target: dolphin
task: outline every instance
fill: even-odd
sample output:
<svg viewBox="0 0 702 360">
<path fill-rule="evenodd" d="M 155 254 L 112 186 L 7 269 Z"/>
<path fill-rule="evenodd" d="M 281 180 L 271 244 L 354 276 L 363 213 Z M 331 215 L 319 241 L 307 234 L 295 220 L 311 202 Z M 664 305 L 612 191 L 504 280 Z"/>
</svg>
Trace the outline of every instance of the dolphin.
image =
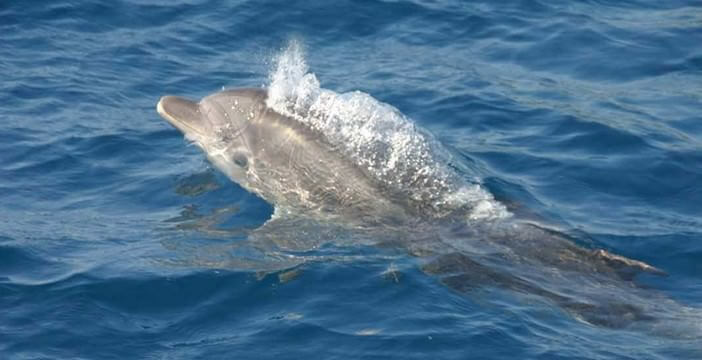
<svg viewBox="0 0 702 360">
<path fill-rule="evenodd" d="M 248 191 L 275 205 L 277 211 L 283 210 L 295 211 L 297 215 L 323 216 L 371 223 L 390 218 L 403 219 L 408 215 L 403 207 L 387 198 L 360 169 L 337 155 L 333 147 L 322 138 L 295 121 L 272 110 L 266 106 L 266 92 L 260 89 L 241 89 L 218 92 L 198 102 L 175 96 L 165 96 L 158 101 L 157 112 L 175 127 L 185 134 L 186 138 L 203 149 L 211 163 L 231 179 Z"/>
<path fill-rule="evenodd" d="M 392 181 L 382 181 L 371 166 L 351 160 L 342 146 L 309 125 L 271 108 L 267 103 L 268 92 L 264 89 L 233 89 L 215 93 L 196 101 L 176 96 L 163 96 L 157 104 L 157 112 L 188 139 L 202 149 L 212 164 L 236 183 L 274 206 L 274 217 L 250 235 L 257 241 L 274 241 L 279 249 L 301 249 L 316 229 L 351 233 L 350 241 L 361 239 L 382 239 L 383 245 L 395 246 L 425 260 L 422 269 L 456 291 L 467 293 L 476 288 L 495 287 L 541 297 L 558 305 L 577 318 L 593 325 L 617 328 L 654 319 L 647 311 L 653 306 L 640 306 L 645 297 L 636 290 L 633 280 L 640 273 L 667 275 L 663 271 L 643 262 L 611 253 L 603 249 L 591 249 L 577 244 L 577 240 L 537 223 L 510 218 L 471 221 L 469 214 L 484 205 L 476 203 L 466 205 L 444 202 L 427 203 L 436 192 L 451 188 L 455 177 L 439 175 L 441 181 L 432 178 L 425 166 L 403 171 Z M 623 291 L 610 292 L 600 291 L 603 280 Z M 428 188 L 432 189 L 419 196 L 413 194 Z M 407 186 L 392 185 L 403 181 Z"/>
</svg>

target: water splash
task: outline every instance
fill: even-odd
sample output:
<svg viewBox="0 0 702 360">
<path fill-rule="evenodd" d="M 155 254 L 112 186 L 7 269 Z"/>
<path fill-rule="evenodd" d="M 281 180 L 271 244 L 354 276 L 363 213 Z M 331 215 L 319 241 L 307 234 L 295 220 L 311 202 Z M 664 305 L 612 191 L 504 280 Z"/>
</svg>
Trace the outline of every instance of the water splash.
<svg viewBox="0 0 702 360">
<path fill-rule="evenodd" d="M 275 68 L 271 71 L 267 103 L 269 107 L 300 122 L 325 137 L 327 141 L 337 147 L 342 153 L 389 190 L 397 193 L 422 207 L 428 207 L 440 213 L 450 212 L 460 208 L 469 208 L 468 217 L 472 219 L 499 218 L 510 216 L 504 206 L 495 200 L 491 194 L 478 184 L 469 184 L 448 166 L 449 155 L 433 137 L 392 106 L 377 100 L 367 93 L 356 91 L 341 94 L 321 87 L 316 75 L 309 71 L 301 44 L 297 41 L 292 41 L 274 60 Z"/>
</svg>

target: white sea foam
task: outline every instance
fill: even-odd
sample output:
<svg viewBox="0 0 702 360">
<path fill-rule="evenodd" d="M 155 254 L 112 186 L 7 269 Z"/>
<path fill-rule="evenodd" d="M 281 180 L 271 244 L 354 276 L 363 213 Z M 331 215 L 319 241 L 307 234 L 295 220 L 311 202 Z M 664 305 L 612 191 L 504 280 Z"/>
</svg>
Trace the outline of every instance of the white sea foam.
<svg viewBox="0 0 702 360">
<path fill-rule="evenodd" d="M 393 106 L 380 102 L 368 94 L 356 91 L 341 94 L 322 88 L 314 73 L 309 72 L 302 47 L 298 41 L 291 41 L 286 49 L 276 57 L 270 76 L 267 105 L 271 108 L 302 123 L 321 134 L 350 160 L 354 161 L 371 176 L 389 189 L 400 193 L 416 202 L 440 211 L 448 211 L 459 208 L 470 208 L 469 218 L 476 219 L 505 217 L 509 214 L 502 204 L 496 201 L 488 191 L 478 184 L 469 184 L 461 178 L 448 166 L 448 153 L 426 132 L 417 126 Z"/>
</svg>

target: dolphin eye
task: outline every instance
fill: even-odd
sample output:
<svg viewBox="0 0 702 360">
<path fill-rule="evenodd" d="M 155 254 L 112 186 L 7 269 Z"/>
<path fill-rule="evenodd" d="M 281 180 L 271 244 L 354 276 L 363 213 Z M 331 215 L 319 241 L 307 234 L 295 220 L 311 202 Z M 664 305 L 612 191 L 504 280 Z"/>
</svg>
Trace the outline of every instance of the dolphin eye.
<svg viewBox="0 0 702 360">
<path fill-rule="evenodd" d="M 248 164 L 248 160 L 245 154 L 241 153 L 237 153 L 232 157 L 232 161 L 238 166 L 242 168 L 246 169 Z"/>
</svg>

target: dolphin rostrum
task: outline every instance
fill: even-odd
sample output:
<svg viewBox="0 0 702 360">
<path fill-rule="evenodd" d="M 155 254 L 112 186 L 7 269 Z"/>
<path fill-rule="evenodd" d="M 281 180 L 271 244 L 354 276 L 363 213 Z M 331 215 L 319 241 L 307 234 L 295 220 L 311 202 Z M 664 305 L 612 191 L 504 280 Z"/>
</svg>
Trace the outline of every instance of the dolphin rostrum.
<svg viewBox="0 0 702 360">
<path fill-rule="evenodd" d="M 557 304 L 577 318 L 592 324 L 610 327 L 622 327 L 638 321 L 652 320 L 647 307 L 637 304 L 643 296 L 622 296 L 621 292 L 611 294 L 599 291 L 601 279 L 609 279 L 621 289 L 631 289 L 633 276 L 642 272 L 663 275 L 662 271 L 646 263 L 610 253 L 606 250 L 581 247 L 565 234 L 531 223 L 510 219 L 470 220 L 481 209 L 497 201 L 468 202 L 463 204 L 452 196 L 437 196 L 441 193 L 454 194 L 473 189 L 454 185 L 461 181 L 447 171 L 437 172 L 430 169 L 431 145 L 412 159 L 383 154 L 388 146 L 338 143 L 339 138 L 325 136 L 319 129 L 273 109 L 267 103 L 268 92 L 262 89 L 236 89 L 214 93 L 198 102 L 175 96 L 162 96 L 157 106 L 158 113 L 204 151 L 211 162 L 232 180 L 276 207 L 274 217 L 252 234 L 265 234 L 267 229 L 276 228 L 277 247 L 298 248 L 304 237 L 296 238 L 293 233 L 302 229 L 296 219 L 313 219 L 315 224 L 330 224 L 394 244 L 412 254 L 427 259 L 422 270 L 436 276 L 453 289 L 464 292 L 476 287 L 492 286 L 540 296 Z M 426 144 L 407 135 L 398 139 L 406 144 Z M 365 152 L 363 158 L 350 159 L 349 148 Z M 376 163 L 382 160 L 385 170 L 391 164 L 393 173 L 381 173 Z M 569 281 L 544 281 L 567 274 Z M 417 161 L 418 166 L 410 166 L 402 161 Z M 537 269 L 555 269 L 559 272 Z M 292 240 L 279 240 L 289 236 Z"/>
</svg>

